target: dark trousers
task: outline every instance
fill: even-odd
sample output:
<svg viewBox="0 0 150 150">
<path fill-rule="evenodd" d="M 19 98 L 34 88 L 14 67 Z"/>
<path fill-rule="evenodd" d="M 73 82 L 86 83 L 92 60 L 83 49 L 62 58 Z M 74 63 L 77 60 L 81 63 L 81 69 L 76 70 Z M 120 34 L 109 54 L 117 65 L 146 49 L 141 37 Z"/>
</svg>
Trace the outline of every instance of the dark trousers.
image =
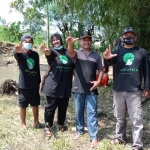
<svg viewBox="0 0 150 150">
<path fill-rule="evenodd" d="M 58 107 L 58 116 L 57 121 L 58 125 L 64 125 L 65 120 L 66 116 L 67 107 L 68 107 L 69 98 L 55 98 L 47 96 L 46 95 L 47 103 L 45 107 L 45 112 L 44 116 L 45 120 L 45 123 L 48 123 L 51 128 L 53 126 L 53 122 L 56 108 Z"/>
</svg>

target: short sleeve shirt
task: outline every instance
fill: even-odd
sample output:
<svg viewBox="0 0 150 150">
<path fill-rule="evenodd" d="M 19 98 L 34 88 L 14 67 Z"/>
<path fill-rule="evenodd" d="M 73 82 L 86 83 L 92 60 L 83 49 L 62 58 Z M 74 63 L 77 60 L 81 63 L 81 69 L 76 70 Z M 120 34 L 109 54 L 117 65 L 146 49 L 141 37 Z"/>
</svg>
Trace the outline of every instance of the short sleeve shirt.
<svg viewBox="0 0 150 150">
<path fill-rule="evenodd" d="M 96 52 L 95 53 L 92 49 L 88 55 L 83 49 L 80 49 L 76 51 L 76 55 L 73 59 L 75 63 L 75 74 L 74 81 L 73 85 L 72 92 L 82 93 L 89 94 L 98 94 L 97 89 L 96 89 L 91 92 L 90 89 L 93 85 L 92 83 L 91 85 L 91 81 L 95 81 L 96 79 L 96 72 L 97 70 L 101 70 L 103 68 L 101 59 L 100 55 Z"/>
<path fill-rule="evenodd" d="M 46 56 L 48 64 L 51 65 L 53 62 L 53 64 L 49 73 L 48 74 L 47 78 L 45 79 L 45 83 L 43 89 L 44 94 L 47 96 L 58 98 L 62 98 L 71 97 L 72 80 L 74 65 L 74 63 L 71 58 L 70 58 L 68 53 L 66 49 L 62 49 L 64 50 L 59 51 L 60 55 L 59 57 L 55 51 L 55 50 L 52 51 L 50 56 Z"/>
</svg>

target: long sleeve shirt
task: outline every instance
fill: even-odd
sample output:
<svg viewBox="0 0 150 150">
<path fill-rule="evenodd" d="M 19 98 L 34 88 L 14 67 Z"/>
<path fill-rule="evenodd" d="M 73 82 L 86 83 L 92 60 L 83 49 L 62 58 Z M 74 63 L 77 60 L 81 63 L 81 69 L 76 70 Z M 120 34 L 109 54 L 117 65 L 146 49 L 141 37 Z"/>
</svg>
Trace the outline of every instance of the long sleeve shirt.
<svg viewBox="0 0 150 150">
<path fill-rule="evenodd" d="M 147 52 L 144 48 L 140 48 L 136 46 L 132 48 L 125 48 L 123 47 L 119 49 L 112 52 L 113 54 L 117 54 L 117 56 L 112 58 L 113 59 L 107 60 L 105 59 L 104 61 L 106 66 L 114 65 L 115 63 L 116 69 L 116 74 L 114 80 L 113 90 L 116 91 L 136 91 L 141 90 L 141 85 L 143 81 L 144 83 L 144 90 L 149 90 L 150 88 L 150 73 L 148 60 L 148 56 Z"/>
</svg>

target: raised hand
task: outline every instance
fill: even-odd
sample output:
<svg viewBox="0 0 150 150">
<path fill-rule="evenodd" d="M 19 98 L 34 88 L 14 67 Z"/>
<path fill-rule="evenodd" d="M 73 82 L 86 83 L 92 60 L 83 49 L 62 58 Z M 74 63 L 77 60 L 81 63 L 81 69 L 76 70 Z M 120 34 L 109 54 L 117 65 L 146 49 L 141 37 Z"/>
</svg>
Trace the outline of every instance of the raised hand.
<svg viewBox="0 0 150 150">
<path fill-rule="evenodd" d="M 70 31 L 69 30 L 69 35 L 66 40 L 67 43 L 69 44 L 73 44 L 78 40 L 80 39 L 78 38 L 76 38 L 72 37 L 72 35 Z"/>
<path fill-rule="evenodd" d="M 117 56 L 117 54 L 112 54 L 111 51 L 111 45 L 109 43 L 109 47 L 105 50 L 103 54 L 104 58 L 108 60 L 112 58 Z"/>
<path fill-rule="evenodd" d="M 22 43 L 20 43 L 20 44 L 15 46 L 14 49 L 15 47 L 15 52 L 18 53 L 26 53 L 28 51 L 26 50 L 22 47 Z"/>
<path fill-rule="evenodd" d="M 44 41 L 43 44 L 38 48 L 46 55 L 50 55 L 51 52 L 50 51 L 46 46 Z"/>
</svg>

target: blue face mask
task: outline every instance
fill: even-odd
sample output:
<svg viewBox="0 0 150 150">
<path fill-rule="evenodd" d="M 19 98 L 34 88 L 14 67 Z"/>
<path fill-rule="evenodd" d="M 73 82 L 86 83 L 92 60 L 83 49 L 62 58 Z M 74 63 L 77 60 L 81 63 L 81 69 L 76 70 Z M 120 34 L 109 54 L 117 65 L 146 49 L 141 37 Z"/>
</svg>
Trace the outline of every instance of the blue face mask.
<svg viewBox="0 0 150 150">
<path fill-rule="evenodd" d="M 32 46 L 32 43 L 23 43 L 23 48 L 28 51 L 31 50 Z"/>
<path fill-rule="evenodd" d="M 55 50 L 59 50 L 58 51 L 62 49 L 63 47 L 63 45 L 62 45 L 58 47 L 54 47 L 53 49 Z"/>
<path fill-rule="evenodd" d="M 125 44 L 128 45 L 132 45 L 133 44 L 135 40 L 134 37 L 129 37 L 131 36 L 124 38 L 123 39 Z"/>
</svg>

